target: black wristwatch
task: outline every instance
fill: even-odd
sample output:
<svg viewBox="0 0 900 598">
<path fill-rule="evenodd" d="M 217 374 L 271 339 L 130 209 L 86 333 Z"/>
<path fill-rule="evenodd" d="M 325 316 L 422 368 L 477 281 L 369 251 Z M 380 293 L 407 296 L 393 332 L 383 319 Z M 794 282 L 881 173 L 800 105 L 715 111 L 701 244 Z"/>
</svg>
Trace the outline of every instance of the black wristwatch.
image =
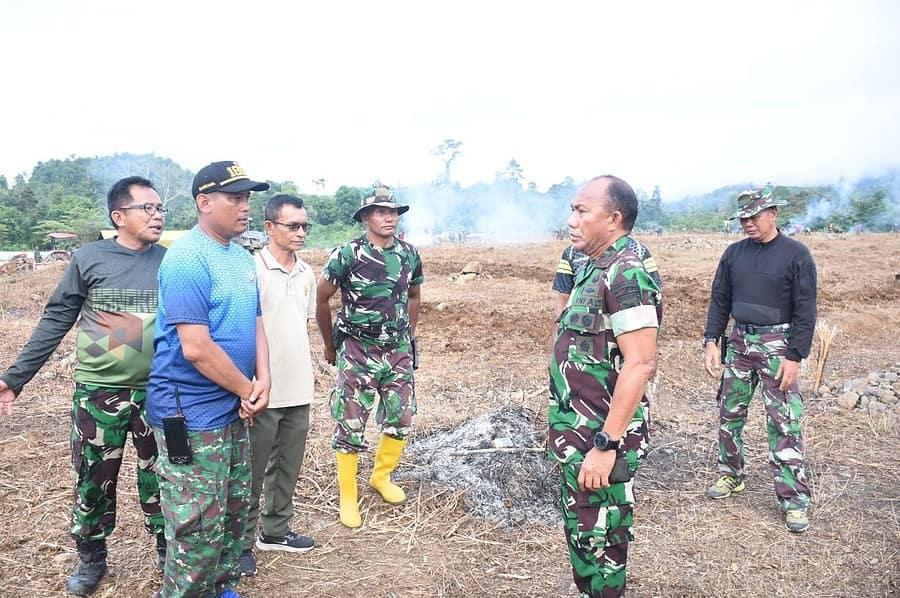
<svg viewBox="0 0 900 598">
<path fill-rule="evenodd" d="M 707 344 L 711 342 L 717 345 L 718 345 L 718 339 L 716 338 L 703 338 L 702 343 L 702 347 L 705 351 Z"/>
<path fill-rule="evenodd" d="M 606 432 L 601 430 L 597 432 L 593 435 L 593 441 L 594 447 L 601 451 L 618 450 L 621 441 L 612 440 Z"/>
</svg>

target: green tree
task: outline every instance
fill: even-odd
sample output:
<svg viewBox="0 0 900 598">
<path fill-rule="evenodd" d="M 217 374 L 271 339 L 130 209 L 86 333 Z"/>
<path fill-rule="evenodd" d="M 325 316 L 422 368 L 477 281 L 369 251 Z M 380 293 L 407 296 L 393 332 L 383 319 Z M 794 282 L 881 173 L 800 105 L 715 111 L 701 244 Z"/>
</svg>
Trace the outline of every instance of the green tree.
<svg viewBox="0 0 900 598">
<path fill-rule="evenodd" d="M 27 224 L 23 214 L 15 208 L 7 205 L 0 205 L 0 249 L 7 250 L 20 250 L 29 249 L 30 229 Z"/>
<path fill-rule="evenodd" d="M 636 224 L 636 228 L 646 230 L 660 230 L 668 224 L 669 218 L 665 212 L 662 205 L 662 200 L 659 186 L 655 186 L 653 193 L 649 198 L 643 190 L 636 191 L 639 210 Z"/>
<path fill-rule="evenodd" d="M 883 212 L 886 207 L 884 190 L 879 189 L 870 195 L 858 195 L 851 200 L 851 214 L 854 224 L 857 223 L 867 225 L 873 221 L 875 217 Z"/>
<path fill-rule="evenodd" d="M 354 224 L 353 215 L 360 206 L 362 195 L 362 189 L 346 186 L 340 186 L 331 201 L 324 201 L 317 203 L 313 206 L 314 221 L 318 224 L 325 226 L 336 224 L 346 226 Z"/>
<path fill-rule="evenodd" d="M 460 148 L 464 142 L 449 138 L 431 150 L 431 154 L 440 159 L 444 165 L 444 171 L 442 180 L 442 184 L 447 185 L 451 184 L 450 168 L 452 164 L 461 154 Z"/>
<path fill-rule="evenodd" d="M 569 200 L 574 196 L 576 189 L 574 181 L 571 176 L 566 176 L 562 182 L 551 185 L 547 191 L 547 195 L 554 199 Z"/>
<path fill-rule="evenodd" d="M 514 182 L 519 187 L 520 187 L 525 178 L 523 169 L 516 159 L 511 159 L 504 170 L 496 173 L 495 178 L 498 182 L 505 181 Z"/>
</svg>

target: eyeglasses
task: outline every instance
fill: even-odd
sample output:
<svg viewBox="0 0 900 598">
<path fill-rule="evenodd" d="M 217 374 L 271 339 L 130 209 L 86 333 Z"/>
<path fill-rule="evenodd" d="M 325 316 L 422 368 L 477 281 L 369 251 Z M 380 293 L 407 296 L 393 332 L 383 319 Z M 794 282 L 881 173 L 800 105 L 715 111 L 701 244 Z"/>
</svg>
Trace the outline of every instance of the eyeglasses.
<svg viewBox="0 0 900 598">
<path fill-rule="evenodd" d="M 307 233 L 312 226 L 312 224 L 308 222 L 300 223 L 284 223 L 276 221 L 270 221 L 274 224 L 282 226 L 288 229 L 289 232 L 294 233 L 301 229 Z"/>
<path fill-rule="evenodd" d="M 145 204 L 140 204 L 125 206 L 116 209 L 122 211 L 132 209 L 142 209 L 146 214 L 151 216 L 158 212 L 163 215 L 166 215 L 167 210 L 162 204 L 143 203 Z"/>
</svg>

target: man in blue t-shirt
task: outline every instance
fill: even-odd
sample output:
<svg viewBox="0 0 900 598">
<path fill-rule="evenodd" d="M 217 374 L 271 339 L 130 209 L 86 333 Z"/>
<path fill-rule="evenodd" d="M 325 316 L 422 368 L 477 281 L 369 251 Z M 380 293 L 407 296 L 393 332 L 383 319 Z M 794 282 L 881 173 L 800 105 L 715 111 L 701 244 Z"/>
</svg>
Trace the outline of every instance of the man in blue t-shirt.
<svg viewBox="0 0 900 598">
<path fill-rule="evenodd" d="M 251 480 L 247 424 L 267 406 L 270 383 L 267 343 L 260 310 L 255 265 L 251 255 L 231 240 L 247 229 L 250 192 L 267 190 L 269 184 L 252 181 L 235 162 L 215 162 L 201 169 L 193 180 L 193 193 L 198 211 L 198 225 L 173 243 L 159 269 L 159 303 L 154 340 L 155 351 L 147 391 L 147 412 L 159 446 L 157 466 L 168 551 L 161 593 L 163 597 L 188 595 L 230 597 L 237 596 L 231 588 L 239 578 L 238 562 L 249 503 Z M 186 436 L 188 451 L 178 449 Z M 178 415 L 183 416 L 183 425 L 179 427 Z"/>
</svg>

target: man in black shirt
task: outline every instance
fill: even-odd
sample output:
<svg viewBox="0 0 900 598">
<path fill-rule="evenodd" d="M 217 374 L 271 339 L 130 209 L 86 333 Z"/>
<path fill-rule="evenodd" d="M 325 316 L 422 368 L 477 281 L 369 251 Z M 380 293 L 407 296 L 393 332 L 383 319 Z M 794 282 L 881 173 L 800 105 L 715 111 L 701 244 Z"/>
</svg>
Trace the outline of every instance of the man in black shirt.
<svg viewBox="0 0 900 598">
<path fill-rule="evenodd" d="M 807 513 L 811 496 L 803 463 L 804 445 L 801 430 L 803 407 L 798 381 L 800 361 L 809 354 L 816 317 L 816 268 L 808 249 L 802 244 L 779 233 L 775 223 L 778 206 L 788 203 L 774 198 L 770 186 L 742 192 L 738 197 L 738 212 L 731 218 L 738 218 L 748 238 L 728 247 L 721 258 L 714 279 L 704 338 L 706 372 L 713 378 L 721 365 L 717 340 L 724 332 L 730 315 L 735 321 L 729 338 L 720 392 L 719 477 L 707 490 L 707 496 L 716 499 L 725 498 L 744 489 L 743 429 L 750 401 L 757 386 L 762 382 L 762 394 L 768 418 L 769 462 L 780 504 L 785 513 L 785 526 L 791 532 L 804 532 L 809 526 Z"/>
</svg>

